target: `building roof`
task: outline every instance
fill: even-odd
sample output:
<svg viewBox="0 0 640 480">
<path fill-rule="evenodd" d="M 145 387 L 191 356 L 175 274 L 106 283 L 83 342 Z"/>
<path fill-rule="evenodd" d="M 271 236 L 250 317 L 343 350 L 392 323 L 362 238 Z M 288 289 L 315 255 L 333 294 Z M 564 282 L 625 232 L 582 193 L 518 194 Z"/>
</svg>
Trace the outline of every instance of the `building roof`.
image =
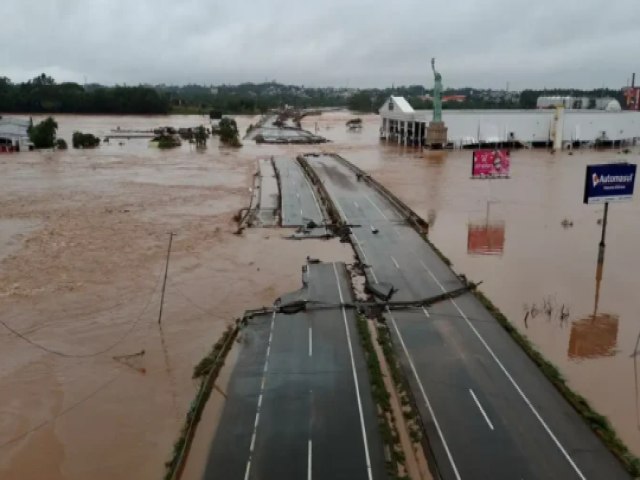
<svg viewBox="0 0 640 480">
<path fill-rule="evenodd" d="M 30 122 L 27 120 L 12 118 L 2 117 L 0 120 L 0 137 L 7 138 L 22 138 L 20 137 L 28 138 L 28 129 Z"/>
<path fill-rule="evenodd" d="M 412 113 L 415 111 L 404 97 L 392 96 L 391 99 L 402 113 Z"/>
</svg>

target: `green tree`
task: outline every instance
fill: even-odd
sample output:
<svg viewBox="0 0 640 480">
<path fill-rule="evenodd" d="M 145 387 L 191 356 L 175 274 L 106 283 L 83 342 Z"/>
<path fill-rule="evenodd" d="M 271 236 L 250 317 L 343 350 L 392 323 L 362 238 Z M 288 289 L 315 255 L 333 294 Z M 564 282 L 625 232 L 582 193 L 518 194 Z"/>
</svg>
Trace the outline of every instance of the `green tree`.
<svg viewBox="0 0 640 480">
<path fill-rule="evenodd" d="M 88 133 L 82 133 L 78 131 L 75 131 L 72 136 L 72 142 L 73 148 L 93 148 L 97 147 L 100 143 L 100 139 L 92 134 Z"/>
<path fill-rule="evenodd" d="M 34 126 L 30 127 L 28 132 L 31 141 L 34 145 L 34 147 L 39 149 L 48 148 L 53 148 L 56 140 L 56 133 L 58 126 L 57 122 L 51 117 L 48 118 Z"/>
<path fill-rule="evenodd" d="M 222 143 L 228 146 L 237 147 L 241 147 L 242 145 L 239 140 L 239 134 L 236 122 L 235 120 L 227 117 L 225 117 L 219 121 L 219 131 L 220 139 Z"/>
</svg>

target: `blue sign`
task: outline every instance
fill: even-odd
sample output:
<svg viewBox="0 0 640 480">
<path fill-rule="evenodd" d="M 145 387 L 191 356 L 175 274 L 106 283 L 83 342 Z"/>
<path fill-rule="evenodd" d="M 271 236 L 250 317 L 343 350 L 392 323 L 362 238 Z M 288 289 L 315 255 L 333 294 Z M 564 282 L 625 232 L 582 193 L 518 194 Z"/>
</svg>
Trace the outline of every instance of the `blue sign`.
<svg viewBox="0 0 640 480">
<path fill-rule="evenodd" d="M 623 201 L 631 199 L 633 195 L 636 173 L 636 165 L 627 163 L 614 163 L 610 164 L 588 165 L 586 171 L 584 198 L 584 203 L 586 204 Z"/>
</svg>

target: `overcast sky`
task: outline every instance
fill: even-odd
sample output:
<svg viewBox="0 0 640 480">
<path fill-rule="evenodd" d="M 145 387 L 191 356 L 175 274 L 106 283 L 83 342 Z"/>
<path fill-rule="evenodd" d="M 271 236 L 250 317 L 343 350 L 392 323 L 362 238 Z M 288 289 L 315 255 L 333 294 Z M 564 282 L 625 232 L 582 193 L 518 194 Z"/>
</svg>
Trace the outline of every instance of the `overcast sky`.
<svg viewBox="0 0 640 480">
<path fill-rule="evenodd" d="M 512 89 L 572 86 L 586 88 L 625 86 L 633 70 L 640 71 L 640 0 L 372 0 L 234 0 L 2 0 L 2 23 L 0 29 L 0 75 L 20 82 L 45 71 L 59 81 L 114 83 L 218 84 L 272 80 L 309 86 L 342 86 L 359 87 L 433 83 L 428 60 L 435 56 L 446 87 L 471 86 Z"/>
</svg>

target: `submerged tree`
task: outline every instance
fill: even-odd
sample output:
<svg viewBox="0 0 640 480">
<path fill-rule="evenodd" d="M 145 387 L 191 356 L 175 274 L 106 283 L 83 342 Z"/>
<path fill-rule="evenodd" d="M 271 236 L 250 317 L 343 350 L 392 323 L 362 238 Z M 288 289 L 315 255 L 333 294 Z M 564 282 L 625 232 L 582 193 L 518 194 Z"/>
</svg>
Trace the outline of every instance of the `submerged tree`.
<svg viewBox="0 0 640 480">
<path fill-rule="evenodd" d="M 56 133 L 58 126 L 57 122 L 51 117 L 48 118 L 34 126 L 30 126 L 28 130 L 29 137 L 35 148 L 40 149 L 49 148 L 53 148 L 56 140 Z"/>
<path fill-rule="evenodd" d="M 84 133 L 77 131 L 72 134 L 72 142 L 73 148 L 93 148 L 97 147 L 100 143 L 100 139 L 92 134 L 88 133 Z"/>
<path fill-rule="evenodd" d="M 204 126 L 201 125 L 195 129 L 194 137 L 195 139 L 197 149 L 198 148 L 206 148 L 206 145 L 208 134 Z"/>
<path fill-rule="evenodd" d="M 228 146 L 235 147 L 241 147 L 242 145 L 239 139 L 239 134 L 236 122 L 236 120 L 226 117 L 219 121 L 219 131 L 220 139 L 222 143 Z"/>
</svg>

